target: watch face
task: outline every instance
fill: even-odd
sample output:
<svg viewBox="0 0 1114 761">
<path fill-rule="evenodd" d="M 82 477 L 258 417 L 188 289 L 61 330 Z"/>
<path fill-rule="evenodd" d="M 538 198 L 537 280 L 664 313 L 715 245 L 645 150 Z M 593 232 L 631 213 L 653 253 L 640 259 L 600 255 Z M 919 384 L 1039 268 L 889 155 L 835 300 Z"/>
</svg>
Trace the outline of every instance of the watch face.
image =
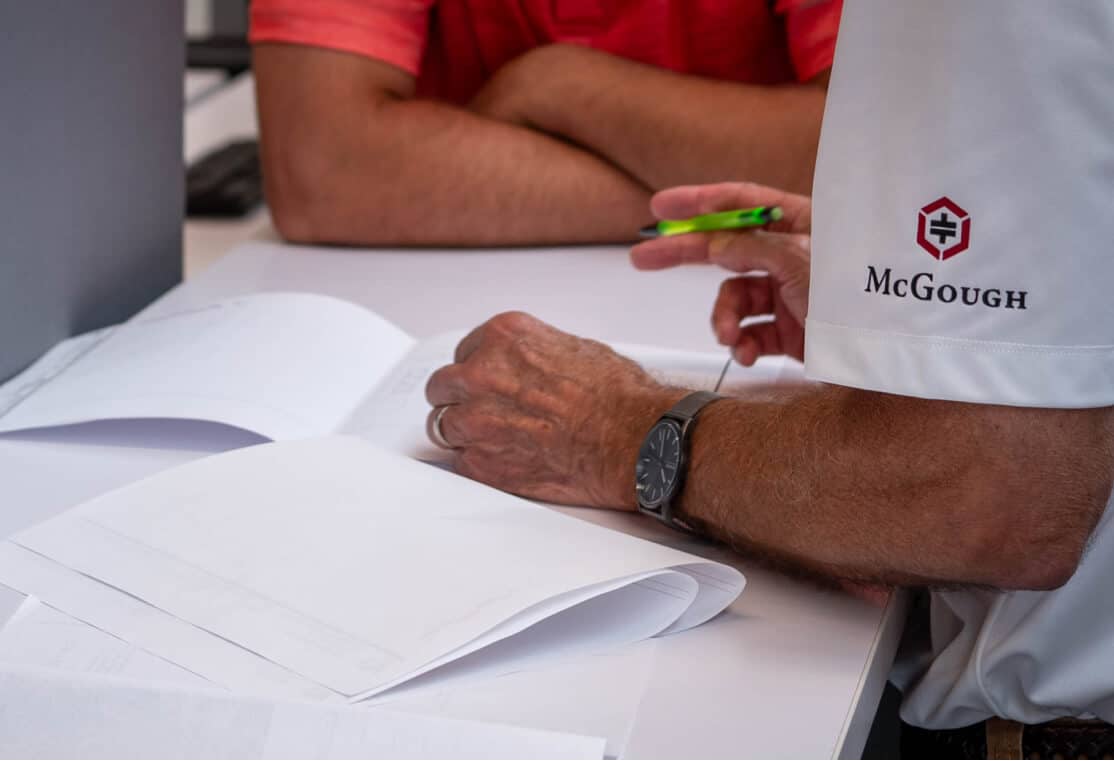
<svg viewBox="0 0 1114 761">
<path fill-rule="evenodd" d="M 679 425 L 672 421 L 664 420 L 658 422 L 651 430 L 640 451 L 636 469 L 636 485 L 641 505 L 648 507 L 658 507 L 669 499 L 675 490 L 681 465 L 681 433 Z"/>
</svg>

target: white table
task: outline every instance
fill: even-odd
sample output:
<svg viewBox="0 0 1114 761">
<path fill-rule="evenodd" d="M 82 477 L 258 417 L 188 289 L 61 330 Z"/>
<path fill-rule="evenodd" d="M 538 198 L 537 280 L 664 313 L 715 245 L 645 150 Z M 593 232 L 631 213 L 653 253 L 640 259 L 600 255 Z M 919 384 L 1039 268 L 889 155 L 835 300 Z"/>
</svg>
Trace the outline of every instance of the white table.
<svg viewBox="0 0 1114 761">
<path fill-rule="evenodd" d="M 818 590 L 740 561 L 750 583 L 741 598 L 722 618 L 696 630 L 664 641 L 627 750 L 630 756 L 685 757 L 760 756 L 822 757 L 860 754 L 894 651 L 902 622 L 898 605 L 884 612 L 847 596 Z M 622 249 L 596 248 L 488 252 L 338 251 L 260 245 L 231 254 L 156 304 L 152 311 L 176 309 L 231 295 L 262 290 L 307 290 L 339 296 L 371 307 L 417 336 L 475 324 L 497 311 L 524 307 L 566 328 L 611 340 L 654 342 L 675 347 L 708 348 L 707 311 L 719 274 L 698 268 L 645 275 L 631 271 Z M 44 433 L 30 441 L 0 440 L 0 500 L 6 507 L 0 518 L 0 531 L 8 532 L 58 512 L 76 501 L 199 455 L 199 449 L 178 450 L 110 445 L 91 442 L 49 443 Z M 604 512 L 582 511 L 591 519 L 651 537 L 682 541 L 647 520 Z M 718 559 L 738 560 L 722 550 L 710 550 Z M 687 546 L 691 550 L 708 553 L 707 547 Z M 8 595 L 9 608 L 19 598 Z"/>
<path fill-rule="evenodd" d="M 745 593 L 722 617 L 693 631 L 663 641 L 625 753 L 632 757 L 854 757 L 860 755 L 900 637 L 904 610 L 899 600 L 882 610 L 840 594 L 823 591 L 764 570 L 725 551 L 693 543 L 639 517 L 600 511 L 577 511 L 582 517 L 737 564 L 749 577 Z M 707 315 L 720 277 L 715 270 L 695 268 L 650 274 L 632 272 L 621 248 L 585 248 L 487 252 L 306 250 L 260 245 L 220 258 L 227 246 L 251 238 L 273 238 L 265 211 L 243 222 L 186 224 L 188 272 L 201 273 L 151 307 L 156 312 L 260 290 L 303 290 L 330 294 L 369 306 L 416 336 L 471 326 L 505 309 L 525 309 L 572 332 L 608 339 L 699 350 L 713 348 Z M 202 440 L 169 448 L 108 441 L 93 430 L 56 443 L 45 433 L 0 441 L 0 536 L 49 517 L 81 500 L 212 451 Z M 228 138 L 255 132 L 250 78 L 243 77 L 208 97 L 187 115 L 186 157 L 193 156 Z M 0 621 L 10 615 L 22 597 L 0 586 Z"/>
</svg>

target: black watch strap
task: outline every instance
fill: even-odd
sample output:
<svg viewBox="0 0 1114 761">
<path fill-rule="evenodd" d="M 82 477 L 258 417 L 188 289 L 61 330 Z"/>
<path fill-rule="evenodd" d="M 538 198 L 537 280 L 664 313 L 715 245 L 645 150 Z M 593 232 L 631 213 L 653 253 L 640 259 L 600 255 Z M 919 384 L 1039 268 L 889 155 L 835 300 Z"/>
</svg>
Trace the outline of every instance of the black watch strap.
<svg viewBox="0 0 1114 761">
<path fill-rule="evenodd" d="M 709 404 L 725 397 L 710 391 L 699 391 L 688 394 L 659 418 L 659 423 L 668 418 L 680 424 L 681 434 L 681 445 L 684 452 L 683 466 L 687 471 L 689 440 L 691 436 L 692 423 L 700 412 Z M 673 508 L 672 502 L 680 491 L 677 491 L 665 502 L 652 508 L 639 503 L 639 512 L 656 518 L 670 527 L 693 534 L 693 529 L 676 515 Z M 681 473 L 677 488 L 683 488 L 686 473 Z"/>
<path fill-rule="evenodd" d="M 707 404 L 723 397 L 716 393 L 709 391 L 696 391 L 679 400 L 665 415 L 685 422 L 694 418 Z"/>
</svg>

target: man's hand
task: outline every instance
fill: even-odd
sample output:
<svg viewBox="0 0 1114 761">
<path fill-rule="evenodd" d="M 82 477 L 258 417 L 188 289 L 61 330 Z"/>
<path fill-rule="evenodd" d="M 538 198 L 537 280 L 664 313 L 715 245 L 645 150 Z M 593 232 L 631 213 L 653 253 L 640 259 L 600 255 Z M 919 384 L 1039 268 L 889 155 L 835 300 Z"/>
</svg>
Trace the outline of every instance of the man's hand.
<svg viewBox="0 0 1114 761">
<path fill-rule="evenodd" d="M 426 424 L 433 441 L 432 426 L 441 406 L 440 431 L 455 453 L 455 469 L 463 475 L 522 496 L 558 503 L 626 509 L 635 509 L 634 467 L 643 437 L 658 417 L 687 392 L 660 385 L 636 364 L 602 344 L 568 335 L 524 313 L 505 313 L 490 320 L 469 334 L 457 347 L 454 363 L 437 370 L 429 380 L 426 397 L 434 407 Z"/>
<path fill-rule="evenodd" d="M 591 62 L 602 54 L 584 47 L 567 44 L 551 44 L 531 49 L 505 64 L 493 74 L 468 105 L 469 109 L 480 116 L 507 123 L 546 131 L 544 125 L 548 121 L 549 107 L 561 101 L 560 88 L 591 76 Z"/>
<path fill-rule="evenodd" d="M 630 257 L 638 269 L 652 270 L 692 263 L 711 263 L 741 274 L 760 270 L 763 274 L 730 278 L 723 283 L 712 312 L 712 327 L 720 344 L 732 347 L 736 360 L 750 367 L 760 356 L 786 354 L 802 361 L 804 348 L 804 324 L 808 304 L 811 216 L 811 206 L 809 198 L 752 184 L 732 183 L 715 185 L 678 187 L 655 194 L 650 205 L 657 219 L 681 219 L 712 212 L 759 206 L 781 206 L 785 218 L 763 230 L 702 233 L 660 238 L 635 246 Z M 744 327 L 739 326 L 744 318 L 760 318 Z"/>
</svg>

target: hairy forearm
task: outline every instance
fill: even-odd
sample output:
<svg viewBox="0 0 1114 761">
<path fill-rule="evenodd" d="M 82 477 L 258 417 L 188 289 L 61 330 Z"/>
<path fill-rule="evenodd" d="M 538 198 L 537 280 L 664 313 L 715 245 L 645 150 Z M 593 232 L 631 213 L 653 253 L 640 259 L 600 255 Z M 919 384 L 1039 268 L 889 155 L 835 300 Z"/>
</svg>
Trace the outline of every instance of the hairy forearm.
<svg viewBox="0 0 1114 761">
<path fill-rule="evenodd" d="M 973 584 L 1020 588 L 1056 586 L 1069 576 L 1109 494 L 1109 431 L 1087 411 L 987 408 L 972 417 L 972 405 L 910 399 L 835 387 L 784 390 L 760 400 L 728 400 L 707 407 L 695 430 L 690 471 L 680 506 L 681 514 L 701 530 L 747 553 L 825 577 L 888 584 Z"/>
<path fill-rule="evenodd" d="M 447 104 L 414 99 L 415 77 L 386 63 L 337 51 L 297 45 L 260 44 L 253 51 L 267 199 L 276 223 L 283 235 L 294 241 L 367 245 L 499 245 L 630 240 L 649 215 L 647 189 L 615 166 L 584 150 L 528 129 L 486 118 Z"/>
<path fill-rule="evenodd" d="M 584 48 L 552 52 L 553 57 L 564 57 L 559 75 L 548 78 L 544 87 L 530 86 L 529 96 L 521 98 L 521 120 L 530 126 L 565 138 L 604 156 L 654 190 L 676 185 L 745 180 L 802 193 L 810 192 L 826 92 L 822 84 L 761 86 L 683 75 Z M 544 48 L 533 54 L 546 55 Z"/>
<path fill-rule="evenodd" d="M 553 110 L 552 130 L 607 157 L 655 190 L 680 185 L 746 180 L 801 193 L 810 193 L 825 94 L 823 88 L 810 86 L 761 87 L 707 80 L 637 65 L 638 75 L 631 89 L 605 82 L 581 90 L 582 108 Z"/>
<path fill-rule="evenodd" d="M 359 116 L 333 126 L 324 140 L 311 142 L 316 167 L 298 181 L 308 190 L 297 202 L 312 210 L 310 237 L 317 242 L 371 245 L 497 245 L 629 241 L 648 216 L 648 192 L 640 184 L 597 157 L 545 135 L 485 119 L 447 105 L 426 101 L 397 100 L 360 112 Z"/>
</svg>

